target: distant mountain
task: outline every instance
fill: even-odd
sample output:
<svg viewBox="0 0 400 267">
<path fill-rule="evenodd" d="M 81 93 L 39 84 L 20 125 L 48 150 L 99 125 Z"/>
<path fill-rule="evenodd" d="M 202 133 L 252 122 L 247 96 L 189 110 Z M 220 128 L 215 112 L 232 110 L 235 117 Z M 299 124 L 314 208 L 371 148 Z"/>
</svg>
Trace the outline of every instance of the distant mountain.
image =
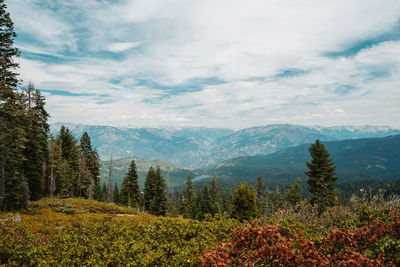
<svg viewBox="0 0 400 267">
<path fill-rule="evenodd" d="M 253 156 L 259 154 L 270 154 L 285 148 L 313 142 L 317 139 L 324 141 L 332 141 L 348 139 L 370 138 L 377 137 L 383 137 L 391 135 L 400 134 L 400 130 L 388 127 L 366 126 L 345 126 L 329 127 L 325 128 L 316 126 L 312 127 L 286 124 L 278 124 L 259 127 L 246 128 L 222 137 L 217 140 L 212 151 L 212 157 L 216 162 L 227 159 L 226 155 L 230 155 L 230 158 L 244 156 Z"/>
<path fill-rule="evenodd" d="M 197 127 L 177 129 L 141 128 L 128 128 L 105 126 L 94 126 L 78 124 L 55 123 L 57 124 L 51 124 L 51 131 L 53 135 L 57 135 L 62 125 L 68 127 L 74 136 L 79 139 L 86 130 L 91 138 L 93 145 L 97 148 L 101 158 L 105 160 L 110 158 L 111 149 L 114 148 L 114 158 L 119 158 L 134 157 L 138 158 L 167 160 L 185 167 L 199 167 L 213 144 L 219 137 L 224 136 L 233 132 L 232 130 L 226 129 Z"/>
<path fill-rule="evenodd" d="M 377 178 L 396 179 L 400 179 L 400 135 L 396 135 L 382 138 L 373 138 L 349 140 L 329 142 L 324 142 L 325 145 L 335 162 L 340 179 L 337 181 L 351 181 L 357 179 Z M 311 160 L 308 150 L 309 144 L 305 144 L 298 146 L 284 149 L 272 154 L 240 157 L 224 161 L 207 170 L 203 170 L 202 174 L 205 176 L 216 173 L 218 177 L 227 183 L 249 180 L 255 180 L 258 175 L 262 175 L 267 180 L 293 181 L 298 177 L 307 179 L 303 172 L 307 170 L 305 162 Z"/>
<path fill-rule="evenodd" d="M 172 128 L 161 129 L 157 128 L 130 128 L 103 126 L 95 126 L 76 124 L 55 123 L 51 125 L 51 132 L 56 136 L 62 124 L 70 129 L 73 135 L 78 138 L 86 131 L 92 139 L 92 143 L 98 150 L 103 161 L 109 159 L 112 147 L 114 150 L 114 158 L 136 157 L 138 158 L 166 160 L 175 164 L 189 168 L 204 168 L 230 158 L 245 156 L 251 156 L 259 154 L 270 154 L 285 148 L 313 142 L 317 139 L 324 141 L 332 141 L 348 139 L 383 137 L 391 135 L 400 134 L 400 130 L 384 126 L 348 126 L 326 127 L 313 126 L 313 127 L 285 124 L 279 124 L 248 128 L 236 131 L 228 129 L 197 127 L 190 127 L 178 129 Z"/>
</svg>

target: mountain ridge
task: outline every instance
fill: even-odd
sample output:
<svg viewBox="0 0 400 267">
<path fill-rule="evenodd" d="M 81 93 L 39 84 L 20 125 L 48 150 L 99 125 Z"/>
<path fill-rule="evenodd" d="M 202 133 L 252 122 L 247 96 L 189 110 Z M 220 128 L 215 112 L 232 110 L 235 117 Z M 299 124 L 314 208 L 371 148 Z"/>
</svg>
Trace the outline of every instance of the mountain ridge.
<svg viewBox="0 0 400 267">
<path fill-rule="evenodd" d="M 319 138 L 323 141 L 332 141 L 372 137 L 381 137 L 396 134 L 400 134 L 400 130 L 389 126 L 334 126 L 330 127 L 293 125 L 289 124 L 276 124 L 246 128 L 235 131 L 223 128 L 192 127 L 144 128 L 116 127 L 66 123 L 51 124 L 51 133 L 56 135 L 62 125 L 68 127 L 73 135 L 78 138 L 86 131 L 92 139 L 92 144 L 97 148 L 102 159 L 109 159 L 113 147 L 114 149 L 114 158 L 138 157 L 153 160 L 157 159 L 166 160 L 181 166 L 194 169 L 207 167 L 231 158 L 243 156 L 253 156 L 259 154 L 270 154 L 285 148 L 312 142 Z"/>
</svg>

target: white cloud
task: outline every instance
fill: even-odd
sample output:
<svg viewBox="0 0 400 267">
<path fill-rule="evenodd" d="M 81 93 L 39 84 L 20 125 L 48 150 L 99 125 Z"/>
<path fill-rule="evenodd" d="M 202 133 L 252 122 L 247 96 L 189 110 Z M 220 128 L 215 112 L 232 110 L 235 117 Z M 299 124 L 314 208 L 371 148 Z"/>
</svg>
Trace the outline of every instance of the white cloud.
<svg viewBox="0 0 400 267">
<path fill-rule="evenodd" d="M 52 120 L 119 125 L 194 125 L 240 127 L 281 122 L 328 125 L 349 124 L 388 124 L 400 127 L 400 90 L 400 44 L 399 40 L 383 42 L 364 49 L 349 57 L 331 58 L 324 56 L 327 52 L 341 51 L 368 38 L 374 38 L 398 25 L 400 16 L 400 2 L 396 0 L 318 1 L 293 2 L 276 0 L 243 2 L 238 0 L 222 1 L 157 0 L 135 1 L 77 1 L 14 0 L 8 4 L 21 39 L 16 39 L 23 52 L 39 53 L 56 59 L 21 58 L 21 77 L 26 80 L 33 80 L 40 89 L 63 90 L 78 94 L 90 94 L 82 97 L 48 96 L 47 101 Z M 303 74 L 278 78 L 274 75 L 289 69 L 305 70 Z M 198 80 L 218 79 L 226 83 L 212 85 L 196 84 Z M 119 54 L 115 57 L 102 54 L 105 50 Z M 198 87 L 195 91 L 185 92 L 183 84 L 189 88 Z"/>
<path fill-rule="evenodd" d="M 108 46 L 108 50 L 112 52 L 122 52 L 139 46 L 140 44 L 140 42 L 116 42 L 118 43 L 113 43 Z"/>
</svg>

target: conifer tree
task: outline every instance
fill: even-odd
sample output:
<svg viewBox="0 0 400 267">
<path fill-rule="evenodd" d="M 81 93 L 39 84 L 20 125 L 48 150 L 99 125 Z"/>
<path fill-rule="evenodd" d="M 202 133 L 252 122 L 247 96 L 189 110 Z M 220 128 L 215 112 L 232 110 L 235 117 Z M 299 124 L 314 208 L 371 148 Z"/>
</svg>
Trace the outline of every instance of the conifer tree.
<svg viewBox="0 0 400 267">
<path fill-rule="evenodd" d="M 88 198 L 89 197 L 88 192 L 89 188 L 93 183 L 93 178 L 87 167 L 85 154 L 83 153 L 82 153 L 80 166 L 79 175 L 79 180 L 78 185 L 79 183 L 78 189 L 79 187 L 79 194 L 76 196 Z"/>
<path fill-rule="evenodd" d="M 154 191 L 155 181 L 156 177 L 155 179 L 156 174 L 153 168 L 154 167 L 150 167 L 148 172 L 146 178 L 144 186 L 144 192 L 143 201 L 144 211 L 150 211 L 150 202 L 152 199 L 155 193 Z"/>
<path fill-rule="evenodd" d="M 291 187 L 286 194 L 287 201 L 293 206 L 299 203 L 302 199 L 302 188 L 300 183 L 301 181 L 298 177 L 297 180 L 295 184 L 291 184 Z"/>
<path fill-rule="evenodd" d="M 185 212 L 185 203 L 184 199 L 185 200 L 183 191 L 181 190 L 180 192 L 179 190 L 178 206 L 178 214 L 182 216 L 184 216 Z"/>
<path fill-rule="evenodd" d="M 243 221 L 249 220 L 256 217 L 258 212 L 256 202 L 256 195 L 246 182 L 241 184 L 240 184 L 234 193 L 232 204 L 232 212 L 231 216 L 236 219 Z"/>
<path fill-rule="evenodd" d="M 114 203 L 119 204 L 120 202 L 120 194 L 119 192 L 117 183 L 115 183 L 113 190 L 113 199 Z"/>
<path fill-rule="evenodd" d="M 325 207 L 333 206 L 337 197 L 337 191 L 334 184 L 339 177 L 335 176 L 336 173 L 336 168 L 332 159 L 330 159 L 330 155 L 324 145 L 318 140 L 315 141 L 317 142 L 309 147 L 309 151 L 312 158 L 311 162 L 306 162 L 306 164 L 309 169 L 310 170 L 304 173 L 309 177 L 308 184 L 311 195 L 312 193 L 311 204 L 317 204 L 319 213 L 321 213 L 327 208 Z"/>
<path fill-rule="evenodd" d="M 63 161 L 63 168 L 62 172 L 63 174 L 60 180 L 59 192 L 64 196 L 79 196 L 80 192 L 80 174 L 79 172 L 80 158 L 79 146 L 77 140 L 73 137 L 68 128 L 62 126 L 60 130 L 59 136 L 57 137 L 57 141 L 59 144 Z"/>
<path fill-rule="evenodd" d="M 194 198 L 194 194 L 191 176 L 192 175 L 188 174 L 186 182 L 186 186 L 184 196 L 184 212 L 183 214 L 185 218 L 194 218 L 194 209 L 193 204 Z"/>
<path fill-rule="evenodd" d="M 32 200 L 37 200 L 41 198 L 45 190 L 46 178 L 46 171 L 49 153 L 48 148 L 48 138 L 49 126 L 47 122 L 49 115 L 44 108 L 45 100 L 40 91 L 35 89 L 33 83 L 30 82 L 26 91 L 26 95 L 28 104 L 27 106 L 26 134 L 25 148 L 24 150 L 25 160 L 23 166 L 23 171 L 29 185 Z"/>
<path fill-rule="evenodd" d="M 199 220 L 203 220 L 205 216 L 205 214 L 209 214 L 214 215 L 214 207 L 211 195 L 210 194 L 209 188 L 208 186 L 204 186 L 204 187 L 201 198 L 201 204 L 200 211 L 198 217 Z"/>
<path fill-rule="evenodd" d="M 209 191 L 213 202 L 217 202 L 218 200 L 218 193 L 217 184 L 216 175 L 214 174 L 213 178 L 210 179 L 210 184 Z"/>
<path fill-rule="evenodd" d="M 208 186 L 205 186 L 202 193 L 200 201 L 200 210 L 199 210 L 197 215 L 197 219 L 202 220 L 203 220 L 206 214 L 211 214 L 209 215 L 213 216 L 218 213 L 220 213 L 220 209 L 218 203 L 215 201 L 213 199 Z"/>
<path fill-rule="evenodd" d="M 84 132 L 80 140 L 80 144 L 81 156 L 85 156 L 86 160 L 87 168 L 93 180 L 93 194 L 95 198 L 95 199 L 99 199 L 100 195 L 100 159 L 98 153 L 96 149 L 92 147 L 91 140 L 87 132 Z"/>
<path fill-rule="evenodd" d="M 153 182 L 153 186 L 152 190 L 153 194 L 150 201 L 150 213 L 157 216 L 165 216 L 167 208 L 166 184 L 164 179 L 161 175 L 161 172 L 159 167 L 158 167 L 155 172 L 155 178 Z"/>
<path fill-rule="evenodd" d="M 128 206 L 129 207 L 134 207 L 138 208 L 140 204 L 141 200 L 138 183 L 138 176 L 135 162 L 136 161 L 132 160 L 129 167 L 128 172 L 124 178 L 122 184 L 120 195 L 120 202 L 124 205 Z"/>
<path fill-rule="evenodd" d="M 20 66 L 13 60 L 21 54 L 18 49 L 14 47 L 14 40 L 16 36 L 13 23 L 7 10 L 4 0 L 0 0 L 0 210 L 5 210 L 18 209 L 25 206 L 25 196 L 22 195 L 21 190 L 25 185 L 23 170 L 23 163 L 25 159 L 23 152 L 26 139 L 26 132 L 24 128 L 26 121 L 25 107 L 22 95 L 17 90 L 17 86 L 19 82 L 18 75 L 15 70 Z"/>
</svg>

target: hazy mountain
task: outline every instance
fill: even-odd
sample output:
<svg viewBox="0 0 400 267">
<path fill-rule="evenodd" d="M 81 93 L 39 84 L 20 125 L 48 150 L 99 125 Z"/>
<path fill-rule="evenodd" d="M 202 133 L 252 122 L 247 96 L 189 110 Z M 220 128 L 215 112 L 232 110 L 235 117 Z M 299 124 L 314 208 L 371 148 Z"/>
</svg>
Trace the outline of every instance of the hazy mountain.
<svg viewBox="0 0 400 267">
<path fill-rule="evenodd" d="M 136 157 L 138 158 L 167 160 L 185 167 L 200 167 L 205 155 L 207 155 L 216 139 L 231 133 L 234 131 L 227 129 L 209 128 L 199 127 L 176 129 L 142 128 L 128 128 L 104 126 L 94 126 L 78 124 L 71 124 L 57 123 L 51 125 L 51 132 L 55 135 L 57 135 L 62 125 L 68 127 L 74 136 L 78 138 L 86 131 L 91 138 L 93 145 L 97 148 L 101 158 L 105 160 L 110 158 L 111 150 L 113 148 L 114 158 Z"/>
<path fill-rule="evenodd" d="M 391 135 L 400 134 L 400 130 L 387 127 L 365 126 L 345 126 L 329 127 L 325 128 L 316 126 L 312 127 L 284 124 L 271 125 L 259 127 L 255 127 L 243 129 L 218 139 L 212 151 L 212 158 L 218 162 L 224 159 L 227 159 L 226 155 L 229 155 L 230 158 L 242 156 L 251 156 L 259 154 L 270 154 L 285 148 L 313 142 L 317 139 L 324 141 L 332 141 L 348 139 L 370 138 L 377 137 L 383 137 Z"/>
<path fill-rule="evenodd" d="M 396 179 L 400 178 L 400 135 L 396 135 L 383 138 L 376 138 L 360 139 L 328 142 L 324 142 L 325 145 L 335 162 L 340 180 L 337 181 L 353 180 L 359 178 L 377 178 Z M 305 162 L 311 160 L 308 150 L 310 143 L 298 146 L 284 149 L 272 154 L 246 157 L 239 157 L 222 162 L 210 169 L 204 170 L 202 174 L 206 176 L 216 173 L 218 177 L 228 183 L 236 181 L 255 180 L 258 175 L 262 175 L 265 179 L 293 181 L 298 177 L 303 179 L 307 179 L 303 172 L 307 170 Z"/>
<path fill-rule="evenodd" d="M 242 156 L 251 156 L 259 154 L 269 154 L 290 147 L 313 142 L 317 139 L 324 141 L 331 141 L 347 139 L 382 137 L 391 135 L 400 134 L 400 130 L 388 127 L 370 126 L 349 126 L 323 127 L 315 126 L 311 127 L 298 125 L 280 124 L 248 128 L 236 131 L 228 129 L 197 127 L 190 127 L 178 129 L 172 128 L 128 128 L 104 126 L 94 126 L 78 124 L 64 124 L 69 128 L 74 136 L 78 138 L 86 131 L 92 139 L 92 143 L 97 148 L 102 159 L 107 160 L 110 156 L 112 146 L 114 150 L 114 158 L 136 157 L 138 158 L 167 160 L 178 165 L 190 168 L 201 168 L 209 166 L 227 159 Z M 51 124 L 51 132 L 56 135 L 63 123 Z"/>
</svg>

